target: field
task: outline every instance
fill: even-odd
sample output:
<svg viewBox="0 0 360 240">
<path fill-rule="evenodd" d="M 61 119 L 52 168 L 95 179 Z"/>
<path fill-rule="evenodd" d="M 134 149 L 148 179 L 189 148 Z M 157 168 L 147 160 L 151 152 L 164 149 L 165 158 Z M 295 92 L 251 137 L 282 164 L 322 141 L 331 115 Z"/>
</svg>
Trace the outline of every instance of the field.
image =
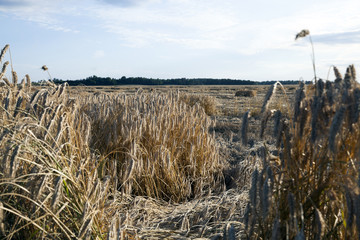
<svg viewBox="0 0 360 240">
<path fill-rule="evenodd" d="M 0 78 L 3 82 L 0 92 L 0 155 L 2 159 L 0 166 L 0 239 L 248 239 L 346 239 L 359 236 L 360 222 L 359 194 L 360 126 L 360 91 L 354 67 L 350 66 L 343 78 L 335 67 L 335 82 L 319 80 L 312 85 L 284 86 L 278 83 L 271 86 L 193 86 L 150 87 L 142 86 L 100 87 L 69 87 L 48 82 L 46 86 L 32 87 L 28 75 L 19 83 L 15 72 L 11 71 L 11 81 L 6 78 L 6 68 L 9 63 L 5 61 Z"/>
</svg>

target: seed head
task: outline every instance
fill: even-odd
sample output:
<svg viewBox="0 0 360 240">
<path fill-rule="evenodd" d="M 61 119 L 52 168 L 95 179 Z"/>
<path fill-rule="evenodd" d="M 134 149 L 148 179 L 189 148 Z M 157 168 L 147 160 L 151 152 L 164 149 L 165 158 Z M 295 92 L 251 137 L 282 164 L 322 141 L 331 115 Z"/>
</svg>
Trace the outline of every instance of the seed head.
<svg viewBox="0 0 360 240">
<path fill-rule="evenodd" d="M 5 77 L 3 77 L 2 79 L 10 88 L 11 84 L 10 81 Z M 0 72 L 0 76 L 1 78 L 1 74 Z"/>
<path fill-rule="evenodd" d="M 350 190 L 346 187 L 345 190 L 345 197 L 347 209 L 347 213 L 346 224 L 347 224 L 349 228 L 351 228 L 353 223 L 354 223 L 355 209 L 354 208 L 354 200 L 357 200 L 354 198 L 354 194 L 352 194 Z"/>
<path fill-rule="evenodd" d="M 355 82 L 356 79 L 356 71 L 354 65 L 350 65 L 349 67 L 352 78 Z"/>
<path fill-rule="evenodd" d="M 292 219 L 293 218 L 295 217 L 295 202 L 294 195 L 290 192 L 288 195 L 288 201 L 289 211 Z"/>
<path fill-rule="evenodd" d="M 18 77 L 16 72 L 14 71 L 12 71 L 13 80 L 13 84 L 15 88 L 16 87 L 18 82 Z"/>
<path fill-rule="evenodd" d="M 261 112 L 264 113 L 268 108 L 269 103 L 273 94 L 275 93 L 276 89 L 278 83 L 273 84 L 275 85 L 271 85 L 266 94 L 265 97 L 262 108 Z"/>
<path fill-rule="evenodd" d="M 280 223 L 278 218 L 276 218 L 273 223 L 272 234 L 271 239 L 279 239 L 279 228 Z"/>
<path fill-rule="evenodd" d="M 276 137 L 279 135 L 280 127 L 281 120 L 282 118 L 282 114 L 280 110 L 277 110 L 274 115 L 274 127 L 273 136 Z"/>
<path fill-rule="evenodd" d="M 340 129 L 345 113 L 346 108 L 342 106 L 336 113 L 332 121 L 331 128 L 330 126 L 329 143 L 329 147 L 332 152 L 335 152 L 335 139 L 337 134 Z"/>
<path fill-rule="evenodd" d="M 51 204 L 51 208 L 52 208 L 54 212 L 56 209 L 57 204 L 58 204 L 61 197 L 62 191 L 62 185 L 63 181 L 61 176 L 58 176 L 55 181 L 55 188 L 54 186 L 55 191 L 53 196 L 52 199 Z"/>
<path fill-rule="evenodd" d="M 244 214 L 244 222 L 246 231 L 248 229 L 249 221 L 250 214 L 252 209 L 251 208 L 251 204 L 249 201 L 245 209 Z"/>
<path fill-rule="evenodd" d="M 341 81 L 342 80 L 342 76 L 340 72 L 337 67 L 334 66 L 333 68 L 336 79 L 336 80 Z"/>
<path fill-rule="evenodd" d="M 326 89 L 326 95 L 327 101 L 330 106 L 332 106 L 334 102 L 334 92 L 332 83 L 330 81 L 326 81 L 326 85 L 325 83 Z"/>
<path fill-rule="evenodd" d="M 0 74 L 0 79 L 1 77 L 1 76 L 5 74 L 7 66 L 9 65 L 9 61 L 6 61 L 3 65 L 2 70 Z"/>
<path fill-rule="evenodd" d="M 262 195 L 261 197 L 262 199 L 261 204 L 262 202 L 263 217 L 265 220 L 268 215 L 269 211 L 270 199 L 270 193 L 269 178 L 267 177 L 264 182 L 263 186 L 262 187 Z"/>
<path fill-rule="evenodd" d="M 325 220 L 324 220 L 323 216 L 317 207 L 315 210 L 315 222 L 317 226 L 317 234 L 315 238 L 321 240 L 325 232 L 326 224 Z"/>
<path fill-rule="evenodd" d="M 9 48 L 9 45 L 8 44 L 6 45 L 5 46 L 2 50 L 0 54 L 0 62 L 1 62 L 6 52 Z"/>
<path fill-rule="evenodd" d="M 257 189 L 258 177 L 259 173 L 257 168 L 256 168 L 253 173 L 251 179 L 251 188 L 249 192 L 250 196 L 249 195 L 250 201 L 252 206 L 256 207 L 257 193 Z"/>
<path fill-rule="evenodd" d="M 305 94 L 304 89 L 305 85 L 304 82 L 300 82 L 299 85 L 298 89 L 296 91 L 295 96 L 294 113 L 294 119 L 296 120 L 300 113 L 300 109 L 302 100 L 305 98 Z"/>
<path fill-rule="evenodd" d="M 3 208 L 4 208 L 3 204 L 0 200 L 0 234 L 5 235 L 5 226 L 4 224 L 5 216 Z"/>
<path fill-rule="evenodd" d="M 353 123 L 357 122 L 360 114 L 360 89 L 358 88 L 356 88 L 353 92 L 354 101 L 354 105 L 353 110 L 351 113 L 352 115 L 351 119 L 352 123 Z"/>
<path fill-rule="evenodd" d="M 248 134 L 248 125 L 249 111 L 248 111 L 244 114 L 243 119 L 241 131 L 241 136 L 243 145 L 247 145 L 248 139 L 247 132 Z"/>
<path fill-rule="evenodd" d="M 319 79 L 316 84 L 316 91 L 318 96 L 322 96 L 323 92 L 324 92 L 325 84 L 323 80 L 321 79 Z"/>
<path fill-rule="evenodd" d="M 305 37 L 310 34 L 309 30 L 305 29 L 303 30 L 296 35 L 295 40 L 299 39 L 297 38 L 301 38 Z"/>
</svg>

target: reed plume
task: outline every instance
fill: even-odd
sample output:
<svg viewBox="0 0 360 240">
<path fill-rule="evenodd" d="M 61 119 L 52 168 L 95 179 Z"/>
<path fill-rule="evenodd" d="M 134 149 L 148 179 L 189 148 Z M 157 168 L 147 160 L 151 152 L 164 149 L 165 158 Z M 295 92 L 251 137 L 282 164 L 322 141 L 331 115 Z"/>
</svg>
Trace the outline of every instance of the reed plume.
<svg viewBox="0 0 360 240">
<path fill-rule="evenodd" d="M 295 40 L 296 40 L 300 38 L 304 38 L 304 37 L 308 36 L 311 45 L 312 53 L 312 63 L 314 75 L 315 83 L 317 82 L 316 67 L 315 62 L 315 58 L 314 47 L 312 39 L 310 33 L 310 31 L 306 29 L 305 29 L 301 31 L 297 34 L 296 33 Z"/>
<path fill-rule="evenodd" d="M 295 40 L 297 40 L 299 38 L 303 38 L 309 35 L 310 34 L 309 30 L 305 29 L 301 31 L 297 34 L 296 35 Z"/>
</svg>

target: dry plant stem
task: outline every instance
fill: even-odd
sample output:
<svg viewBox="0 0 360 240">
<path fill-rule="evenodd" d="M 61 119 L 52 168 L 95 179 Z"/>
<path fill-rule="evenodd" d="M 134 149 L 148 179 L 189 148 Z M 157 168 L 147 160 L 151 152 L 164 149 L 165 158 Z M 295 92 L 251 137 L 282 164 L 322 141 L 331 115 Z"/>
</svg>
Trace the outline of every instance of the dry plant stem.
<svg viewBox="0 0 360 240">
<path fill-rule="evenodd" d="M 52 81 L 52 78 L 49 71 L 50 70 L 46 70 L 47 74 L 48 72 L 49 80 Z"/>
<path fill-rule="evenodd" d="M 309 35 L 309 40 L 311 45 L 312 51 L 312 63 L 314 75 L 315 81 L 315 85 L 317 82 L 316 68 L 315 61 L 315 55 L 313 42 L 310 33 Z"/>
<path fill-rule="evenodd" d="M 306 29 L 303 30 L 296 35 L 295 40 L 297 40 L 299 38 L 303 38 L 307 36 L 309 37 L 309 39 L 311 46 L 312 52 L 312 56 L 311 54 L 313 69 L 314 73 L 315 85 L 317 81 L 316 71 L 315 60 L 315 55 L 313 43 L 311 36 L 310 31 Z"/>
<path fill-rule="evenodd" d="M 247 137 L 248 131 L 248 127 L 249 115 L 249 111 L 248 111 L 244 114 L 242 123 L 241 134 L 242 144 L 246 146 L 248 142 L 248 135 Z"/>
</svg>

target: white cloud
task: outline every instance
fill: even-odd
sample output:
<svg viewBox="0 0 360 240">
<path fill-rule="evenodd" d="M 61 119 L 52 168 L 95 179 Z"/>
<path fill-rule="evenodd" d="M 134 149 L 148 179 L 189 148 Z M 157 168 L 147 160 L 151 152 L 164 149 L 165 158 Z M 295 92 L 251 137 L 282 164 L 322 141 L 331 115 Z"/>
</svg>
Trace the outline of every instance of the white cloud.
<svg viewBox="0 0 360 240">
<path fill-rule="evenodd" d="M 158 4 L 155 2 L 148 2 L 140 7 L 127 9 L 117 8 L 111 8 L 100 6 L 99 8 L 93 9 L 94 15 L 98 17 L 102 23 L 102 26 L 109 32 L 115 33 L 129 44 L 133 46 L 143 46 L 149 44 L 161 42 L 164 43 L 174 43 L 185 46 L 205 48 L 219 47 L 222 43 L 221 39 L 223 40 L 231 37 L 223 34 L 223 30 L 228 29 L 236 24 L 236 18 L 214 8 L 208 7 L 202 9 L 197 5 L 191 2 L 182 3 L 176 2 L 171 2 Z"/>
<path fill-rule="evenodd" d="M 102 50 L 96 50 L 93 55 L 94 58 L 101 58 L 105 57 L 105 52 Z"/>
<path fill-rule="evenodd" d="M 349 31 L 360 26 L 360 15 L 355 12 L 360 8 L 360 4 L 353 1 L 345 1 L 340 3 L 336 1 L 323 2 L 317 5 L 308 0 L 308 8 L 293 9 L 291 13 L 284 13 L 280 6 L 285 2 L 279 0 L 274 2 L 279 5 L 267 11 L 274 11 L 267 17 L 261 15 L 261 11 L 266 13 L 265 9 L 258 8 L 259 0 L 251 5 L 233 1 L 221 2 L 214 0 L 204 1 L 171 0 L 167 1 L 147 1 L 135 8 L 111 8 L 102 5 L 92 10 L 94 15 L 99 19 L 103 28 L 107 31 L 117 34 L 125 46 L 142 47 L 157 43 L 167 43 L 197 49 L 222 49 L 228 51 L 235 51 L 241 54 L 251 55 L 269 49 L 279 49 L 294 48 L 294 35 L 303 28 L 309 28 L 314 35 L 315 41 L 317 34 L 331 34 L 340 30 Z M 251 8 L 254 12 L 247 12 Z"/>
<path fill-rule="evenodd" d="M 2 0 L 0 3 L 0 11 L 11 17 L 38 24 L 43 27 L 52 30 L 56 31 L 69 32 L 73 32 L 75 33 L 79 31 L 75 29 L 65 23 L 66 18 L 65 16 L 74 15 L 73 8 L 67 5 L 72 2 L 37 0 L 21 0 L 15 1 L 10 4 L 10 0 Z"/>
<path fill-rule="evenodd" d="M 123 0 L 119 1 L 111 0 L 76 1 L 72 0 L 55 1 L 37 0 L 0 0 L 0 10 L 24 20 L 37 23 L 44 27 L 52 30 L 68 32 L 77 32 L 78 30 L 66 19 L 73 16 L 80 15 L 93 21 L 98 21 L 98 25 L 108 32 L 115 33 L 125 46 L 142 47 L 157 43 L 166 43 L 196 49 L 222 49 L 249 55 L 257 53 L 267 49 L 281 49 L 294 47 L 293 39 L 295 34 L 303 28 L 309 28 L 315 39 L 321 42 L 334 43 L 327 39 L 336 38 L 338 44 L 355 38 L 340 32 L 350 33 L 358 39 L 355 30 L 360 29 L 360 15 L 356 9 L 360 9 L 360 2 L 348 0 L 338 1 L 308 1 L 289 3 L 283 0 L 275 0 L 270 3 L 258 0 L 246 3 L 235 0 L 222 1 L 216 0 L 200 0 L 196 1 L 184 0 Z"/>
</svg>

